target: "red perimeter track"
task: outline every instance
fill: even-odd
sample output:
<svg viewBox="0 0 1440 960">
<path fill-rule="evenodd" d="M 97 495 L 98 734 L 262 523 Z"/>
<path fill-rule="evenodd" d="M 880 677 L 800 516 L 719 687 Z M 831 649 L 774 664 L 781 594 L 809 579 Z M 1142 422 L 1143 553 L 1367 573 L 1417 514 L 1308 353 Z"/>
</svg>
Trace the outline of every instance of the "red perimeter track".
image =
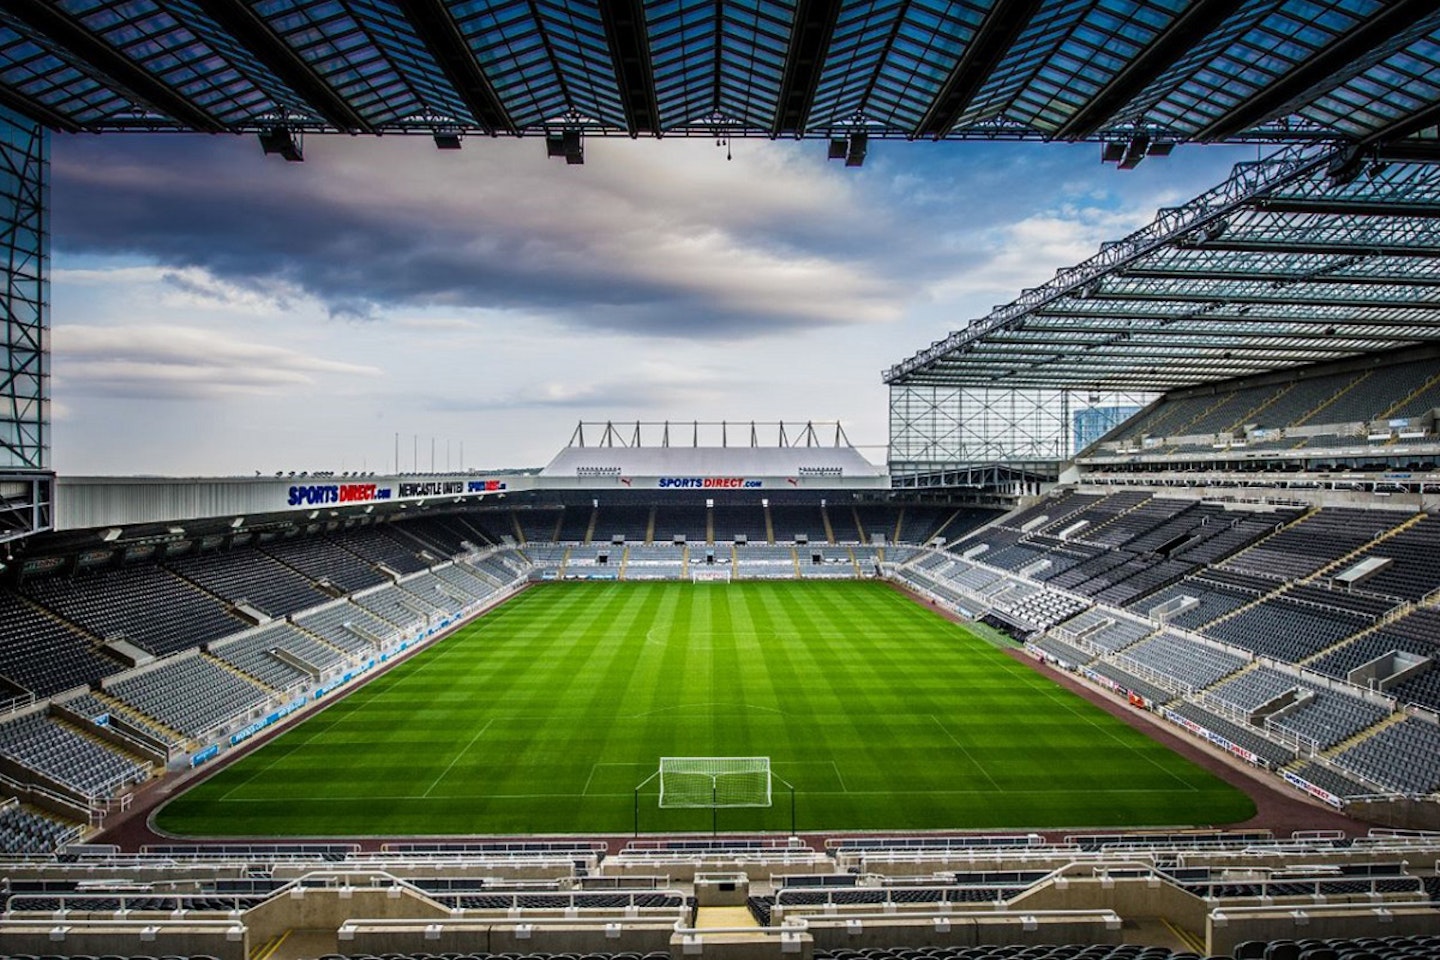
<svg viewBox="0 0 1440 960">
<path fill-rule="evenodd" d="M 1157 714 L 1133 707 L 1072 674 L 1038 662 L 1017 648 L 1007 654 L 1251 796 L 1257 812 L 1250 820 L 1229 824 L 1196 824 L 1192 827 L 1258 830 L 1267 829 L 1283 839 L 1298 830 L 1340 830 L 1351 836 L 1364 834 L 1370 825 L 1347 816 L 1286 786 L 1279 778 L 1180 732 Z M 240 759 L 295 724 L 281 723 L 205 767 L 153 780 L 136 791 L 130 810 L 112 814 L 109 826 L 91 842 L 117 845 L 123 851 L 138 851 L 144 844 L 347 843 L 355 843 L 363 850 L 378 851 L 383 843 L 394 841 L 423 842 L 503 841 L 541 839 L 533 836 L 339 837 L 227 838 L 211 840 L 166 836 L 151 829 L 150 816 L 163 802 Z M 634 837 L 628 835 L 567 837 L 546 835 L 545 840 L 577 839 L 605 841 L 611 853 L 618 853 Z M 893 583 L 893 589 L 963 626 L 968 621 L 932 603 L 928 599 Z M 1065 834 L 1138 832 L 1142 830 L 1068 828 L 1060 831 L 1038 831 L 1050 842 L 1061 842 Z M 339 701 L 408 657 L 393 660 L 330 702 Z M 816 849 L 824 849 L 824 840 L 846 834 L 803 834 Z M 428 649 L 472 618 L 419 649 Z M 295 719 L 298 723 L 319 711 L 308 710 Z M 894 831 L 895 836 L 907 835 L 905 831 Z M 947 833 L 967 833 L 961 828 Z"/>
</svg>

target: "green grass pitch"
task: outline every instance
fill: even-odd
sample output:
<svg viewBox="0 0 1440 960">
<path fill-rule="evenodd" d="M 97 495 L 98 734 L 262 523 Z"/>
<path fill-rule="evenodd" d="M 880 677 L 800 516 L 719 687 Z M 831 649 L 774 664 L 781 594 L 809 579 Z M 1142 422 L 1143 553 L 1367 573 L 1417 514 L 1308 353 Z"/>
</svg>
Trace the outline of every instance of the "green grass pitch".
<svg viewBox="0 0 1440 960">
<path fill-rule="evenodd" d="M 1223 824 L 1247 819 L 1255 811 L 1249 797 L 889 587 L 875 582 L 740 582 L 731 584 L 587 583 L 539 585 L 479 619 L 172 801 L 156 815 L 158 829 L 186 836 L 298 836 L 625 833 L 633 830 L 636 786 L 655 771 L 659 756 L 769 756 L 775 775 L 793 784 L 799 830 L 1024 828 Z M 710 810 L 660 810 L 653 781 L 640 795 L 640 828 L 644 831 L 710 831 Z M 777 784 L 771 808 L 720 810 L 720 831 L 789 830 L 790 793 Z"/>
</svg>

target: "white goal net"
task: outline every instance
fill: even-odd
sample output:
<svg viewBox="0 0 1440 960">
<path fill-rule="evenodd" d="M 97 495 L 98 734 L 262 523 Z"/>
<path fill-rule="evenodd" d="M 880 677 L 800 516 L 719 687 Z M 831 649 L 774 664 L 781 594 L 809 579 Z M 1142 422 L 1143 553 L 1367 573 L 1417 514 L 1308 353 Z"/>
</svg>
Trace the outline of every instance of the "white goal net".
<svg viewBox="0 0 1440 960">
<path fill-rule="evenodd" d="M 771 806 L 771 780 L 770 761 L 768 757 L 665 757 L 660 760 L 658 775 L 660 784 L 659 804 L 660 808 L 723 808 Z"/>
<path fill-rule="evenodd" d="M 716 583 L 720 582 L 729 583 L 732 579 L 732 572 L 728 564 L 711 566 L 707 565 L 697 565 L 691 572 L 691 580 L 696 583 Z"/>
</svg>

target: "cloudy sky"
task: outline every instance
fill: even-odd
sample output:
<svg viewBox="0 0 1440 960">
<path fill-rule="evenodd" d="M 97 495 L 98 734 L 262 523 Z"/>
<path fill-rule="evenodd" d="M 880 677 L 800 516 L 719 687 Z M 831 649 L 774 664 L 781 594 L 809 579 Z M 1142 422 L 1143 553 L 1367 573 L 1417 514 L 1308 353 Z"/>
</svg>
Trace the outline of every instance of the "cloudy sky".
<svg viewBox="0 0 1440 960">
<path fill-rule="evenodd" d="M 542 465 L 565 443 L 578 419 L 840 420 L 870 459 L 884 462 L 887 396 L 879 371 L 1147 221 L 1159 206 L 1181 202 L 1219 181 L 1254 148 L 1185 148 L 1126 173 L 1100 163 L 1095 145 L 873 143 L 863 169 L 825 161 L 825 143 L 737 142 L 730 162 L 712 141 L 590 140 L 583 167 L 545 159 L 542 142 L 469 139 L 461 152 L 437 152 L 427 138 L 311 138 L 303 165 L 264 157 L 251 137 L 56 137 L 52 149 L 54 466 L 63 473 L 249 474 L 284 469 L 389 470 L 398 432 L 407 468 L 418 436 L 421 467 L 448 466 L 489 467 Z"/>
</svg>

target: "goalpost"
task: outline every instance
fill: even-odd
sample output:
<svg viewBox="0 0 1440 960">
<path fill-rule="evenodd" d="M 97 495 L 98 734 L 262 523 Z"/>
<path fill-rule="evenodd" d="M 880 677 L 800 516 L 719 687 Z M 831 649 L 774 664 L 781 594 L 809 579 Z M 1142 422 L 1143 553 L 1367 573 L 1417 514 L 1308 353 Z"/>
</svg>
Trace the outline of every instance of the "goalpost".
<svg viewBox="0 0 1440 960">
<path fill-rule="evenodd" d="M 659 807 L 664 808 L 702 808 L 771 807 L 771 773 L 769 757 L 661 757 L 659 767 Z"/>
<path fill-rule="evenodd" d="M 639 836 L 640 790 L 658 778 L 660 809 L 710 809 L 712 813 L 712 832 L 718 832 L 718 810 L 735 808 L 768 808 L 773 805 L 773 781 L 777 781 L 790 792 L 791 834 L 795 833 L 795 793 L 793 785 L 771 773 L 770 757 L 661 757 L 657 771 L 635 787 L 635 834 Z"/>
<path fill-rule="evenodd" d="M 695 583 L 728 583 L 732 581 L 732 571 L 729 564 L 703 565 L 694 565 L 690 573 L 690 579 Z"/>
</svg>

